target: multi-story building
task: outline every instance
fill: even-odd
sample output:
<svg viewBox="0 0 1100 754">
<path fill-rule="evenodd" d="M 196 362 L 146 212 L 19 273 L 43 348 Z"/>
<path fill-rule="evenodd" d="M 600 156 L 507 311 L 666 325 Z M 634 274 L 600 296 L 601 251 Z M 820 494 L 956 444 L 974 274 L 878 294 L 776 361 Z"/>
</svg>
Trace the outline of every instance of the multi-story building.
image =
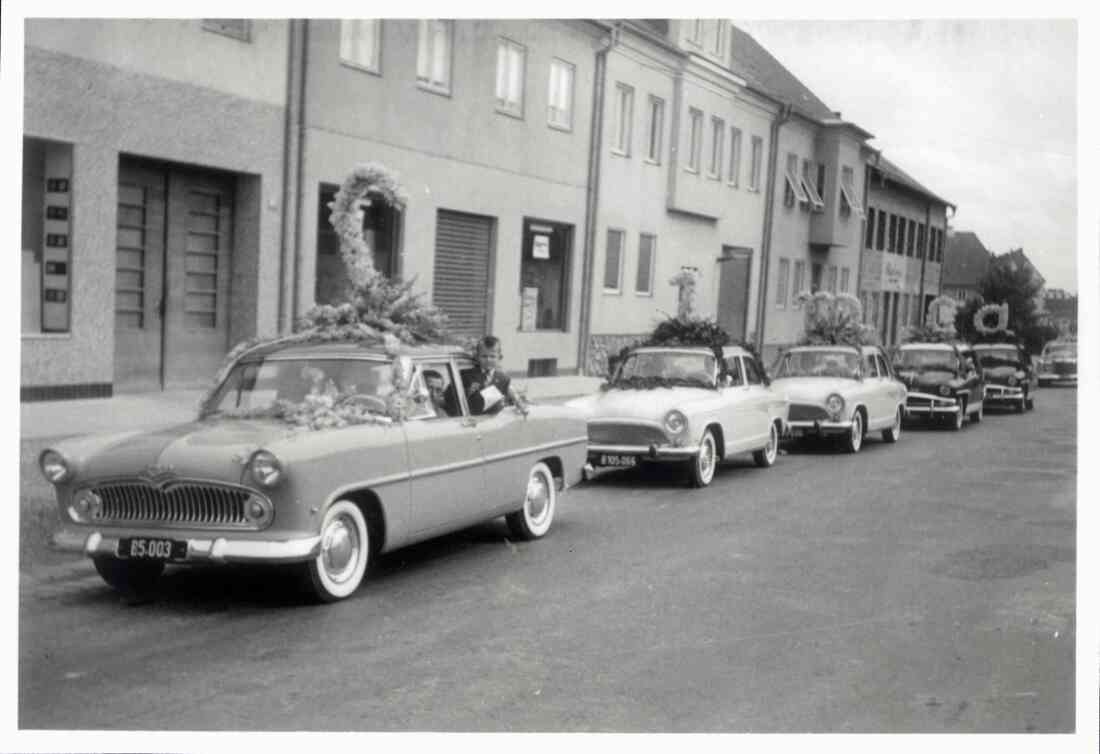
<svg viewBox="0 0 1100 754">
<path fill-rule="evenodd" d="M 869 155 L 868 168 L 867 212 L 859 287 L 865 322 L 875 325 L 885 346 L 895 344 L 904 334 L 905 328 L 922 324 L 928 303 L 941 293 L 948 208 L 954 211 L 955 207 L 926 188 L 894 163 L 877 153 Z"/>
<path fill-rule="evenodd" d="M 1044 309 L 1052 324 L 1057 327 L 1061 336 L 1077 335 L 1077 295 L 1058 288 L 1052 288 L 1045 291 L 1044 302 Z"/>
<path fill-rule="evenodd" d="M 976 234 L 970 231 L 959 231 L 948 229 L 945 253 L 941 276 L 941 290 L 943 294 L 964 302 L 980 297 L 980 283 L 987 273 L 991 262 L 992 256 Z"/>
</svg>

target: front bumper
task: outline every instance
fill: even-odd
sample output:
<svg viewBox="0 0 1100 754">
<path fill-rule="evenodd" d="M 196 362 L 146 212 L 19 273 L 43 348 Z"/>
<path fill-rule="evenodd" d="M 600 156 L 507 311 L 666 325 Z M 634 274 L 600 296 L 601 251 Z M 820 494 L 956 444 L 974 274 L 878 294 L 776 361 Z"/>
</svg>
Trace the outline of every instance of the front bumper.
<svg viewBox="0 0 1100 754">
<path fill-rule="evenodd" d="M 683 460 L 696 456 L 699 451 L 699 445 L 680 446 L 662 445 L 604 444 L 588 444 L 588 458 L 590 462 L 597 460 L 600 455 L 626 455 L 642 457 L 652 460 Z"/>
<path fill-rule="evenodd" d="M 995 384 L 988 384 L 984 386 L 983 400 L 993 403 L 1017 403 L 1024 400 L 1025 396 L 1023 388 L 1019 386 L 1011 386 Z"/>
<path fill-rule="evenodd" d="M 852 420 L 845 421 L 797 420 L 787 422 L 787 435 L 795 437 L 804 436 L 815 436 L 839 434 L 846 434 L 851 432 Z"/>
<path fill-rule="evenodd" d="M 263 563 L 270 564 L 303 562 L 317 557 L 320 552 L 320 536 L 286 540 L 244 540 L 218 536 L 211 538 L 186 538 L 188 546 L 186 559 L 168 561 L 172 563 Z M 65 528 L 58 531 L 53 538 L 53 546 L 60 551 L 84 553 L 87 557 L 116 556 L 120 537 L 116 535 L 96 530 L 89 532 Z M 153 538 L 171 538 L 170 534 L 160 531 L 153 535 L 128 534 L 124 536 L 149 536 Z"/>
<path fill-rule="evenodd" d="M 1076 371 L 1069 373 L 1062 373 L 1051 371 L 1045 371 L 1038 374 L 1038 379 L 1045 382 L 1076 382 L 1078 378 Z"/>
<path fill-rule="evenodd" d="M 906 415 L 911 417 L 926 416 L 949 416 L 959 414 L 961 407 L 958 402 L 953 398 L 930 394 L 909 392 L 906 403 Z"/>
</svg>

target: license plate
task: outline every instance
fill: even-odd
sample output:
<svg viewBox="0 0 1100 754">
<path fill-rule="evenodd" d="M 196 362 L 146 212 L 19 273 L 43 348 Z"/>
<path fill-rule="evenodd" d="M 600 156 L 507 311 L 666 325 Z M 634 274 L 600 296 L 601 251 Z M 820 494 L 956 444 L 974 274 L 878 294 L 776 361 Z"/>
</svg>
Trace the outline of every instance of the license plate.
<svg viewBox="0 0 1100 754">
<path fill-rule="evenodd" d="M 637 465 L 637 457 L 630 455 L 600 455 L 598 459 L 598 465 L 612 467 L 633 467 Z"/>
<path fill-rule="evenodd" d="M 186 558 L 187 552 L 187 542 L 168 539 L 152 538 L 120 538 L 117 553 L 118 557 L 126 559 L 155 560 L 181 560 Z"/>
</svg>

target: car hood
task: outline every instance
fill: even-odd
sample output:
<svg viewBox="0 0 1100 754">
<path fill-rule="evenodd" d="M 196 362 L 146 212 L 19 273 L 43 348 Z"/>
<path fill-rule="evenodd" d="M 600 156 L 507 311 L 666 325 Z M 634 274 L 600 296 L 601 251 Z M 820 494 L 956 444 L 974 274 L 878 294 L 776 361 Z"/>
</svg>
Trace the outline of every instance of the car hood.
<svg viewBox="0 0 1100 754">
<path fill-rule="evenodd" d="M 956 374 L 944 371 L 932 371 L 898 370 L 897 375 L 898 379 L 902 381 L 910 391 L 923 392 L 935 392 L 941 385 L 956 385 L 961 382 Z"/>
<path fill-rule="evenodd" d="M 61 444 L 57 447 L 73 465 L 77 479 L 136 476 L 145 471 L 156 473 L 171 473 L 176 476 L 214 479 L 234 483 L 241 482 L 243 469 L 253 452 L 288 436 L 291 431 L 285 423 L 268 420 L 229 420 L 213 419 L 187 423 L 149 432 L 139 432 L 88 438 Z"/>
<path fill-rule="evenodd" d="M 830 395 L 835 393 L 844 397 L 850 395 L 853 389 L 860 384 L 857 380 L 845 378 L 829 377 L 790 377 L 773 380 L 771 384 L 772 390 L 780 395 L 785 394 L 788 400 L 795 403 L 805 403 L 819 405 L 824 405 L 826 398 Z"/>
<path fill-rule="evenodd" d="M 984 377 L 986 381 L 999 384 L 1006 383 L 1010 377 L 1014 377 L 1018 380 L 1022 380 L 1026 378 L 1026 372 L 1020 367 L 1005 365 L 996 366 L 984 369 Z"/>
<path fill-rule="evenodd" d="M 569 401 L 566 405 L 587 419 L 635 419 L 659 421 L 672 409 L 687 410 L 692 406 L 700 405 L 716 399 L 718 392 L 702 388 L 684 387 L 672 387 L 647 390 L 629 390 L 611 389 Z"/>
</svg>

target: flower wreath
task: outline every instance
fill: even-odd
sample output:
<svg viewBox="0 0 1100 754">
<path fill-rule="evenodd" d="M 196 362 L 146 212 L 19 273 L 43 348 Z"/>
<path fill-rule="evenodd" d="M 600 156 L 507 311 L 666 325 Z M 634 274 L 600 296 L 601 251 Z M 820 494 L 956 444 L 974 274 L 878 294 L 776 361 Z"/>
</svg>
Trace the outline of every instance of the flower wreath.
<svg viewBox="0 0 1100 754">
<path fill-rule="evenodd" d="M 986 304 L 977 310 L 973 318 L 973 323 L 976 331 L 982 335 L 988 336 L 1007 331 L 1009 322 L 1009 312 L 1007 304 Z M 991 316 L 996 318 L 994 324 L 988 324 Z"/>
<path fill-rule="evenodd" d="M 877 339 L 877 334 L 873 326 L 862 324 L 862 305 L 858 298 L 848 293 L 832 294 L 826 291 L 818 291 L 814 293 L 803 292 L 798 295 L 795 301 L 803 307 L 804 331 L 799 345 L 852 345 L 856 346 L 875 343 Z"/>
</svg>

